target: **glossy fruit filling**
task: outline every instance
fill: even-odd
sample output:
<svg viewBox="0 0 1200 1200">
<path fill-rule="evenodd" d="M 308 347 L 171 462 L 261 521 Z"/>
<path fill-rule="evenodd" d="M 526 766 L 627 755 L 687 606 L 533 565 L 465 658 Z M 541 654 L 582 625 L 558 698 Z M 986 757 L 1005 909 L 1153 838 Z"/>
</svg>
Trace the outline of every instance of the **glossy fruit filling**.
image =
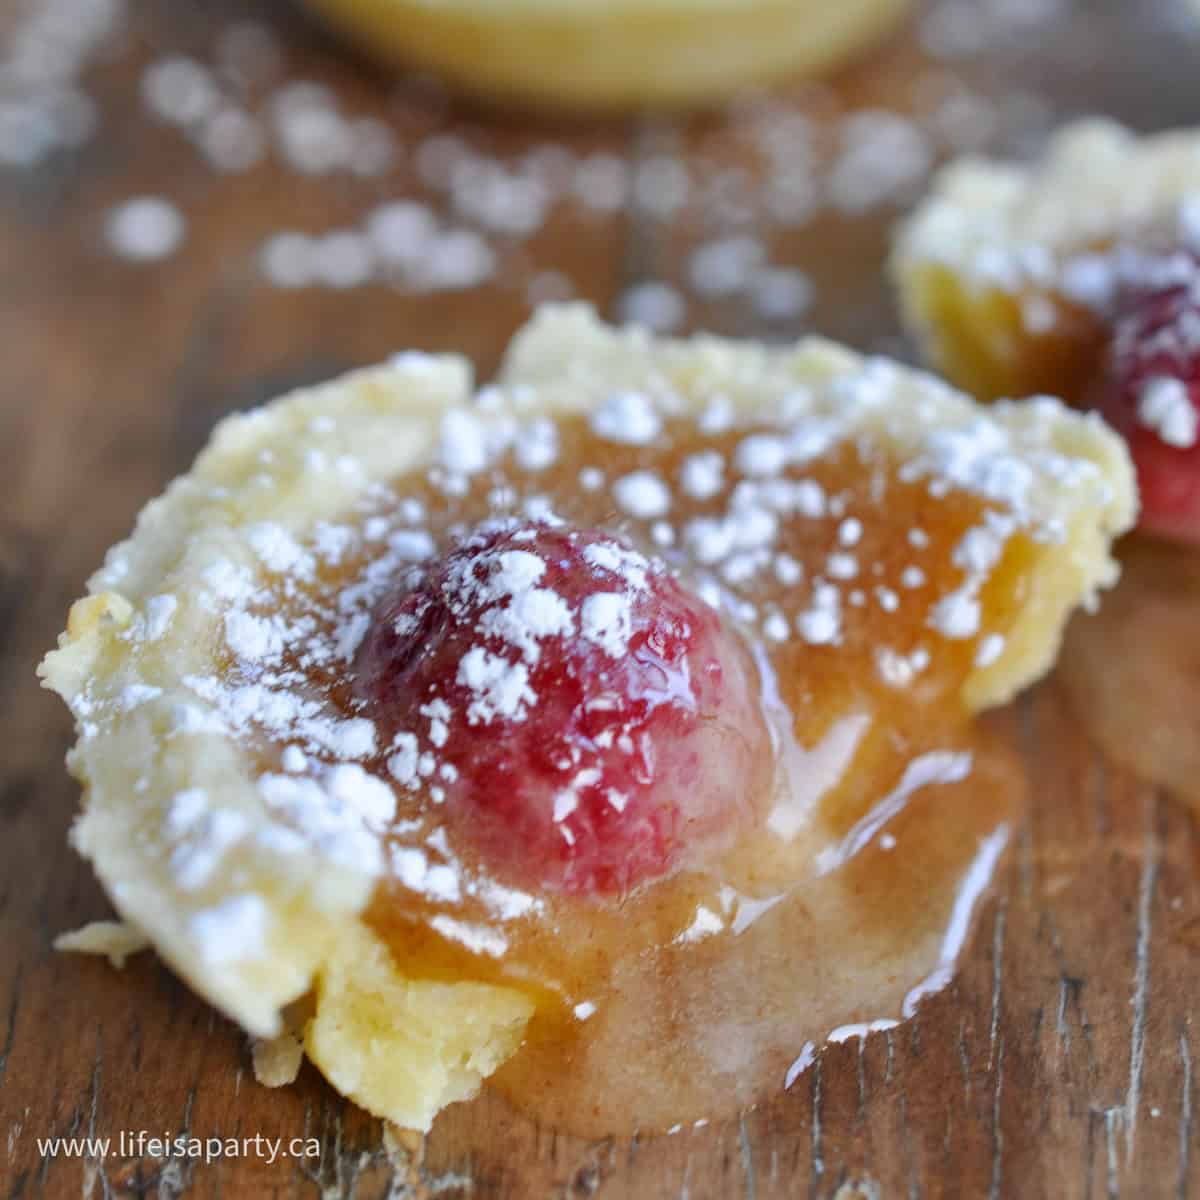
<svg viewBox="0 0 1200 1200">
<path fill-rule="evenodd" d="M 560 528 L 513 520 L 477 532 L 427 569 L 415 584 L 404 581 L 380 603 L 354 663 L 356 687 L 391 742 L 417 758 L 416 738 L 405 732 L 415 712 L 438 720 L 439 800 L 445 821 L 498 876 L 521 887 L 585 895 L 620 895 L 725 848 L 768 797 L 773 749 L 748 651 L 712 608 L 623 540 L 601 531 Z M 412 769 L 393 763 L 395 775 Z"/>
<path fill-rule="evenodd" d="M 1182 540 L 1200 542 L 1200 267 L 1188 256 L 1189 280 L 1124 288 L 1119 296 L 1101 373 L 1084 399 L 1126 437 L 1137 469 L 1143 529 Z"/>
</svg>

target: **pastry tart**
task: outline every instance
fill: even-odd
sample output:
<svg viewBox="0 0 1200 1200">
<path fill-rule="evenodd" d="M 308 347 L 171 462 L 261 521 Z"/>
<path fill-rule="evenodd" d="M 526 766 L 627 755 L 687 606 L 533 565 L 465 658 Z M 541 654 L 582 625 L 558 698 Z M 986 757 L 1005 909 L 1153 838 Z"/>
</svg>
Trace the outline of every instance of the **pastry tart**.
<svg viewBox="0 0 1200 1200">
<path fill-rule="evenodd" d="M 1200 536 L 1200 131 L 1180 131 L 1142 137 L 1102 119 L 1068 125 L 1050 143 L 1039 160 L 1027 166 L 969 159 L 948 166 L 899 236 L 893 262 L 904 317 L 935 368 L 980 398 L 1050 393 L 1078 407 L 1099 410 L 1128 440 L 1138 473 L 1143 528 L 1153 533 L 1195 542 Z"/>
<path fill-rule="evenodd" d="M 636 0 L 309 0 L 310 7 L 377 57 L 435 71 L 466 92 L 528 104 L 550 104 L 595 111 L 703 104 L 724 99 L 741 89 L 829 67 L 882 36 L 909 7 L 909 0 Z"/>
<path fill-rule="evenodd" d="M 195 989 L 259 1039 L 293 1029 L 331 1084 L 376 1114 L 419 1129 L 485 1079 L 544 1120 L 585 1133 L 661 1128 L 718 1114 L 789 1084 L 827 1035 L 893 1022 L 946 981 L 1021 798 L 1012 763 L 972 716 L 1011 697 L 1051 665 L 1067 614 L 1115 580 L 1108 544 L 1135 519 L 1133 476 L 1122 442 L 1101 422 L 1046 400 L 983 408 L 929 376 L 813 338 L 780 350 L 704 337 L 676 342 L 600 325 L 586 307 L 546 308 L 515 338 L 497 382 L 476 391 L 464 360 L 410 353 L 222 422 L 190 472 L 144 509 L 131 538 L 111 550 L 41 672 L 72 709 L 80 736 L 68 760 L 86 793 L 72 836 L 119 911 Z"/>
</svg>

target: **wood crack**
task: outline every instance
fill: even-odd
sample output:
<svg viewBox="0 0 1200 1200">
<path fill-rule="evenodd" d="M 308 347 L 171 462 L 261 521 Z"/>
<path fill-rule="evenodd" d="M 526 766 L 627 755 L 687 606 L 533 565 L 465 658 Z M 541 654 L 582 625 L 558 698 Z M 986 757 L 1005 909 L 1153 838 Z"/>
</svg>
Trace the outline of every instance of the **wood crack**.
<svg viewBox="0 0 1200 1200">
<path fill-rule="evenodd" d="M 1001 1118 L 1004 1075 L 1005 1042 L 1001 1036 L 998 1044 L 994 1072 L 994 1084 L 991 1115 L 991 1130 L 992 1152 L 989 1192 L 989 1200 L 1000 1200 L 1002 1194 L 1004 1138 Z"/>
<path fill-rule="evenodd" d="M 752 1145 L 747 1128 L 745 1114 L 739 1117 L 739 1139 L 741 1166 L 744 1184 L 744 1193 L 747 1200 L 756 1200 L 756 1184 Z"/>
<path fill-rule="evenodd" d="M 856 1070 L 856 1099 L 855 1124 L 859 1126 L 863 1125 L 866 1119 L 867 1111 L 867 1091 L 865 1061 L 867 1035 L 857 1037 L 857 1049 L 855 1066 Z"/>
<path fill-rule="evenodd" d="M 1139 883 L 1132 1023 L 1130 1044 L 1129 1079 L 1124 1111 L 1127 1161 L 1133 1155 L 1144 1068 L 1147 1011 L 1150 983 L 1150 961 L 1154 895 L 1160 868 L 1160 842 L 1153 824 L 1157 801 L 1148 804 L 1148 827 L 1145 836 L 1143 864 Z"/>
<path fill-rule="evenodd" d="M 824 1054 L 819 1054 L 812 1069 L 812 1122 L 810 1140 L 812 1156 L 810 1191 L 813 1196 L 818 1195 L 821 1179 L 824 1172 L 824 1164 L 822 1154 L 822 1120 L 823 1086 L 822 1079 Z"/>
<path fill-rule="evenodd" d="M 14 1043 L 16 1023 L 22 984 L 23 970 L 23 964 L 18 963 L 15 970 L 12 986 L 12 991 L 6 1023 L 6 1029 L 3 1047 L 0 1051 L 0 1083 L 2 1085 Z"/>
<path fill-rule="evenodd" d="M 1083 1038 L 1086 1055 L 1086 1064 L 1089 1080 L 1095 1073 L 1095 1063 L 1091 1024 L 1083 1002 L 1083 992 L 1085 980 L 1076 976 L 1068 970 L 1067 960 L 1057 922 L 1052 913 L 1046 912 L 1044 918 L 1047 924 L 1052 949 L 1059 976 L 1059 1019 L 1056 1027 L 1059 1039 L 1067 1055 L 1071 1051 L 1072 1037 L 1068 1015 L 1072 1005 L 1076 1011 Z"/>
<path fill-rule="evenodd" d="M 992 950 L 992 973 L 991 1016 L 989 1030 L 989 1049 L 987 1069 L 991 1071 L 994 1067 L 1000 1020 L 1003 966 L 1004 939 L 1007 914 L 1007 900 L 1002 898 L 999 902 L 993 927 Z"/>
<path fill-rule="evenodd" d="M 964 1099 L 969 1100 L 971 1089 L 971 1068 L 966 1033 L 966 1016 L 960 1018 L 958 1032 L 957 1045 L 959 1065 L 963 1079 Z"/>
<path fill-rule="evenodd" d="M 1179 1163 L 1176 1188 L 1178 1200 L 1187 1200 L 1192 1138 L 1192 1060 L 1189 1041 L 1186 1030 L 1181 1030 L 1179 1038 L 1179 1051 L 1182 1068 L 1182 1081 L 1180 1105 L 1179 1138 Z"/>
<path fill-rule="evenodd" d="M 107 1200 L 115 1194 L 107 1174 L 106 1165 L 103 1155 L 89 1155 L 84 1159 L 84 1175 L 82 1193 L 85 1200 L 93 1194 L 96 1182 L 100 1183 L 102 1196 Z M 98 1043 L 91 1079 L 86 1130 L 88 1139 L 97 1139 L 97 1121 L 102 1073 L 102 1049 Z"/>
<path fill-rule="evenodd" d="M 1121 1108 L 1111 1107 L 1104 1111 L 1107 1178 L 1106 1194 L 1109 1200 L 1118 1200 L 1120 1188 L 1116 1131 L 1123 1114 Z"/>
</svg>

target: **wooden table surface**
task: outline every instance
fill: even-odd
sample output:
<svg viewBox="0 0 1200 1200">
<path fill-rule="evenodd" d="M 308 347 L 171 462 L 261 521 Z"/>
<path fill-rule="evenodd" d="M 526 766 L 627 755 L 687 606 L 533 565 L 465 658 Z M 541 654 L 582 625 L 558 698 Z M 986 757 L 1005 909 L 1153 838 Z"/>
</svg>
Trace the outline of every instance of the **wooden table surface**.
<svg viewBox="0 0 1200 1200">
<path fill-rule="evenodd" d="M 253 1081 L 244 1037 L 145 954 L 118 973 L 103 962 L 53 953 L 53 936 L 111 911 L 89 871 L 65 846 L 78 791 L 61 766 L 71 729 L 61 703 L 37 687 L 32 671 L 105 548 L 127 531 L 140 505 L 187 465 L 220 415 L 406 346 L 467 351 L 486 374 L 529 307 L 529 287 L 571 287 L 612 316 L 636 283 L 663 279 L 687 302 L 684 326 L 780 338 L 814 327 L 862 346 L 904 351 L 880 271 L 888 229 L 920 178 L 900 179 L 895 196 L 845 194 L 804 221 L 763 217 L 764 170 L 754 137 L 801 111 L 830 155 L 864 109 L 921 114 L 920 137 L 941 156 L 952 142 L 1028 148 L 1061 116 L 1099 109 L 1147 129 L 1200 118 L 1199 45 L 1173 0 L 944 0 L 917 25 L 821 90 L 797 88 L 773 105 L 745 105 L 729 116 L 582 124 L 494 118 L 440 104 L 427 88 L 399 88 L 334 45 L 287 4 L 147 0 L 130 6 L 80 77 L 100 120 L 87 143 L 0 174 L 0 744 L 0 1192 L 9 1196 L 116 1196 L 669 1197 L 1200 1196 L 1192 1002 L 1200 970 L 1200 893 L 1196 820 L 1182 805 L 1116 769 L 1088 743 L 1052 679 L 1007 715 L 1026 752 L 1035 801 L 955 982 L 896 1031 L 827 1048 L 792 1089 L 738 1119 L 669 1137 L 583 1142 L 534 1125 L 488 1094 L 448 1113 L 425 1140 L 388 1134 L 305 1067 L 294 1087 L 270 1092 Z M 505 162 L 546 147 L 621 155 L 645 183 L 631 201 L 605 214 L 563 200 L 528 237 L 496 238 L 502 266 L 494 281 L 466 290 L 421 293 L 376 283 L 346 289 L 273 287 L 258 267 L 258 247 L 274 230 L 348 227 L 382 199 L 417 195 L 440 213 L 447 199 L 414 172 L 415 148 L 447 130 Z M 250 9 L 276 36 L 284 77 L 327 82 L 348 113 L 380 116 L 395 133 L 400 157 L 382 177 L 303 176 L 276 155 L 244 172 L 217 173 L 183 136 L 149 116 L 138 89 L 146 65 L 178 52 L 211 62 L 218 36 Z M 808 313 L 771 318 L 745 294 L 699 296 L 686 287 L 692 251 L 725 228 L 757 235 L 775 265 L 803 268 L 817 290 Z M 320 1139 L 320 1154 L 281 1162 L 46 1155 L 38 1138 L 137 1131 Z M 168 260 L 141 264 L 116 256 L 104 240 L 105 213 L 135 194 L 164 194 L 187 216 L 187 240 Z M 955 12 L 986 22 L 980 52 L 953 42 Z M 656 194 L 683 162 L 693 189 L 675 211 Z M 694 200 L 702 184 L 737 192 L 739 204 Z M 0 22 L 13 38 L 28 10 L 8 3 Z"/>
</svg>

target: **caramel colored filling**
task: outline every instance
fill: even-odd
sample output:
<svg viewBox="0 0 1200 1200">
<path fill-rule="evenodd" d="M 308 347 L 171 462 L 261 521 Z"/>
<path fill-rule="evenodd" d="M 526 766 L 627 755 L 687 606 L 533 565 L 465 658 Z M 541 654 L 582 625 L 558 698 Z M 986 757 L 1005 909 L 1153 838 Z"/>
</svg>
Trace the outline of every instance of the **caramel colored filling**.
<svg viewBox="0 0 1200 1200">
<path fill-rule="evenodd" d="M 1051 394 L 1078 406 L 1097 373 L 1106 338 L 1104 322 L 1092 313 L 1053 291 L 1033 287 L 1017 293 L 965 281 L 943 266 L 924 268 L 928 323 L 936 330 L 937 367 L 953 382 L 981 400 Z"/>
<path fill-rule="evenodd" d="M 366 917 L 410 977 L 497 981 L 533 994 L 539 1005 L 522 1050 L 496 1075 L 495 1085 L 544 1120 L 585 1133 L 666 1126 L 713 1116 L 784 1086 L 811 1050 L 834 1031 L 902 1018 L 922 991 L 944 985 L 965 937 L 974 903 L 989 880 L 1023 795 L 1013 757 L 963 709 L 962 688 L 990 640 L 1003 638 L 1027 598 L 1030 572 L 1043 547 L 1024 532 L 1010 530 L 978 585 L 976 629 L 948 634 L 931 615 L 968 577 L 960 550 L 969 531 L 987 527 L 989 504 L 976 496 L 908 475 L 884 450 L 864 439 L 842 443 L 802 466 L 785 467 L 774 479 L 810 481 L 823 511 L 782 513 L 759 567 L 733 583 L 708 566 L 689 522 L 726 513 L 738 477 L 731 467 L 749 430 L 705 435 L 691 422 L 672 420 L 652 446 L 599 445 L 583 420 L 563 420 L 556 463 L 535 473 L 506 460 L 453 495 L 423 473 L 397 480 L 379 516 L 404 529 L 420 501 L 424 527 L 442 553 L 457 530 L 521 507 L 530 496 L 551 496 L 555 515 L 573 524 L 621 529 L 640 548 L 660 555 L 691 583 L 720 587 L 754 657 L 777 740 L 766 819 L 715 860 L 612 899 L 547 894 L 497 908 L 495 889 L 509 886 L 452 835 L 425 789 L 402 791 L 389 843 L 394 851 L 437 844 L 456 881 L 452 890 L 420 887 L 394 869 L 378 885 Z M 702 501 L 673 485 L 669 513 L 653 520 L 623 516 L 607 487 L 580 484 L 581 469 L 602 468 L 607 484 L 638 470 L 675 482 L 689 457 L 714 450 L 725 459 L 725 482 Z M 344 715 L 368 715 L 338 672 L 307 665 L 307 693 Z M 836 638 L 805 636 L 815 588 L 837 578 Z M 324 594 L 361 575 L 369 555 L 357 552 L 317 579 L 312 591 Z M 386 747 L 361 764 L 388 781 Z"/>
</svg>

